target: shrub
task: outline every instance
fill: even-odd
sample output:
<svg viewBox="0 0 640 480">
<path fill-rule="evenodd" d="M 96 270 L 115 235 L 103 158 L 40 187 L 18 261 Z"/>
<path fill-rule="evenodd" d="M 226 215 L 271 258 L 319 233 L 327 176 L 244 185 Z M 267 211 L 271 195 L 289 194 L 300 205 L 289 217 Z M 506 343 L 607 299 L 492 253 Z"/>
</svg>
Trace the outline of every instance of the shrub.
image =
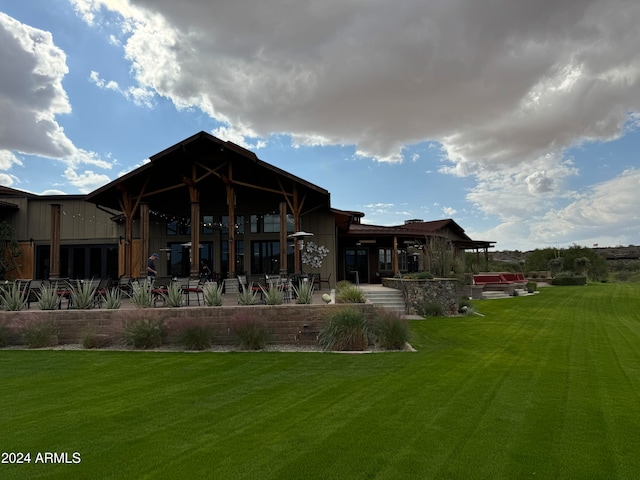
<svg viewBox="0 0 640 480">
<path fill-rule="evenodd" d="M 212 347 L 213 331 L 210 326 L 202 325 L 193 325 L 185 328 L 180 336 L 181 342 L 187 350 L 206 350 Z"/>
<path fill-rule="evenodd" d="M 131 298 L 132 302 L 136 307 L 141 308 L 148 308 L 153 305 L 152 286 L 148 280 L 145 280 L 141 283 L 135 281 L 132 285 L 132 291 Z"/>
<path fill-rule="evenodd" d="M 4 286 L 0 291 L 0 303 L 5 310 L 14 311 L 19 311 L 27 309 L 27 296 L 23 294 L 18 283 L 13 283 Z"/>
<path fill-rule="evenodd" d="M 458 313 L 466 313 L 468 310 L 473 308 L 473 302 L 469 299 L 466 297 L 462 297 L 458 299 Z"/>
<path fill-rule="evenodd" d="M 50 346 L 54 346 L 58 344 L 58 330 L 52 321 L 34 321 L 25 326 L 22 332 L 22 336 L 25 344 L 30 348 L 41 348 Z"/>
<path fill-rule="evenodd" d="M 52 286 L 41 285 L 39 291 L 37 293 L 38 305 L 41 310 L 54 310 L 59 308 L 61 300 L 59 295 L 57 293 L 57 283 Z"/>
<path fill-rule="evenodd" d="M 296 304 L 312 304 L 313 300 L 314 286 L 312 282 L 303 282 L 297 287 L 293 286 L 294 293 L 296 297 Z"/>
<path fill-rule="evenodd" d="M 341 308 L 333 313 L 329 318 L 328 324 L 320 330 L 318 337 L 318 343 L 324 350 L 343 351 L 361 351 L 367 349 L 370 343 L 373 343 L 375 336 L 364 315 L 361 311 L 353 308 Z"/>
<path fill-rule="evenodd" d="M 563 276 L 554 277 L 551 284 L 558 286 L 567 286 L 586 285 L 588 279 L 584 276 Z"/>
<path fill-rule="evenodd" d="M 95 331 L 88 331 L 83 334 L 82 341 L 83 348 L 88 349 L 106 348 L 111 345 L 112 341 L 109 335 L 96 333 Z"/>
<path fill-rule="evenodd" d="M 254 305 L 256 302 L 256 297 L 257 293 L 253 291 L 253 284 L 250 284 L 248 288 L 241 284 L 241 289 L 238 293 L 238 303 L 241 305 Z"/>
<path fill-rule="evenodd" d="M 376 343 L 381 348 L 389 350 L 401 350 L 405 349 L 410 337 L 409 326 L 407 320 L 402 318 L 399 314 L 387 309 L 376 309 L 375 325 Z"/>
<path fill-rule="evenodd" d="M 352 287 L 354 284 L 351 282 L 347 280 L 341 280 L 336 283 L 336 294 L 338 293 L 342 290 L 346 288 Z"/>
<path fill-rule="evenodd" d="M 537 282 L 532 281 L 528 281 L 526 285 L 526 290 L 530 293 L 532 293 L 536 291 L 537 289 Z"/>
<path fill-rule="evenodd" d="M 260 287 L 262 291 L 264 300 L 267 305 L 281 305 L 284 301 L 284 292 L 276 287 L 272 282 L 267 290 L 261 285 Z"/>
<path fill-rule="evenodd" d="M 140 319 L 131 321 L 125 325 L 124 338 L 125 344 L 138 349 L 147 349 L 156 348 L 162 345 L 163 340 L 166 335 L 166 329 L 163 320 Z"/>
<path fill-rule="evenodd" d="M 74 309 L 90 309 L 94 304 L 97 285 L 94 284 L 93 280 L 83 281 L 78 279 L 75 286 L 71 285 L 71 307 Z"/>
<path fill-rule="evenodd" d="M 444 316 L 444 310 L 443 306 L 438 303 L 427 300 L 425 300 L 418 305 L 417 310 L 421 316 L 427 317 L 434 316 Z"/>
<path fill-rule="evenodd" d="M 240 348 L 244 350 L 260 350 L 265 348 L 270 338 L 270 335 L 264 322 L 259 319 L 255 315 L 239 312 L 232 317 L 230 330 L 234 338 L 235 344 Z"/>
<path fill-rule="evenodd" d="M 216 284 L 210 282 L 204 284 L 203 291 L 203 297 L 205 305 L 212 306 L 219 306 L 223 305 L 223 290 L 224 286 L 222 283 L 216 286 Z"/>
<path fill-rule="evenodd" d="M 336 292 L 336 303 L 365 303 L 366 299 L 361 289 L 355 285 L 351 285 L 341 289 L 339 292 Z"/>
<path fill-rule="evenodd" d="M 183 293 L 179 284 L 175 282 L 173 282 L 168 285 L 167 289 L 167 293 L 161 293 L 165 304 L 169 307 L 175 308 L 183 306 Z"/>
<path fill-rule="evenodd" d="M 104 295 L 105 307 L 107 309 L 119 309 L 121 306 L 121 294 L 119 290 L 115 288 L 106 290 Z"/>
</svg>

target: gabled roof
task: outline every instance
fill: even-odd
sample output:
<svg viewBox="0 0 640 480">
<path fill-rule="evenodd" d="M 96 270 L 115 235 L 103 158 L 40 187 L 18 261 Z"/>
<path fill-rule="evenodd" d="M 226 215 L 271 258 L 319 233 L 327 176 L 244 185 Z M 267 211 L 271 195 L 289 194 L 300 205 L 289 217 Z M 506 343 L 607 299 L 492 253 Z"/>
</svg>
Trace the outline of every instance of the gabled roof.
<svg viewBox="0 0 640 480">
<path fill-rule="evenodd" d="M 405 231 L 426 234 L 440 232 L 447 230 L 454 233 L 465 240 L 471 240 L 466 234 L 463 228 L 458 225 L 453 219 L 442 219 L 441 220 L 429 221 L 417 221 L 403 224 L 395 228 Z"/>
<path fill-rule="evenodd" d="M 396 236 L 405 238 L 446 237 L 451 239 L 459 248 L 491 248 L 495 242 L 481 241 L 472 240 L 458 224 L 453 219 L 442 219 L 433 221 L 412 221 L 402 225 L 392 226 L 384 226 L 356 223 L 350 223 L 347 229 L 342 229 L 342 234 L 351 237 L 385 237 Z M 344 217 L 350 213 L 346 211 L 340 211 Z"/>
<path fill-rule="evenodd" d="M 282 193 L 283 189 L 290 191 L 294 186 L 306 195 L 309 208 L 325 205 L 329 207 L 329 192 L 322 188 L 261 160 L 252 152 L 231 142 L 225 141 L 202 131 L 150 157 L 150 162 L 94 191 L 87 195 L 87 201 L 120 211 L 121 190 L 138 196 L 142 196 L 142 200 L 149 203 L 151 209 L 157 209 L 167 213 L 188 214 L 189 208 L 189 200 L 187 182 L 195 178 L 202 195 L 202 201 L 226 203 L 225 181 L 231 183 L 236 190 L 257 186 L 266 195 L 277 195 Z M 228 178 L 228 165 L 232 167 L 232 178 Z"/>
</svg>

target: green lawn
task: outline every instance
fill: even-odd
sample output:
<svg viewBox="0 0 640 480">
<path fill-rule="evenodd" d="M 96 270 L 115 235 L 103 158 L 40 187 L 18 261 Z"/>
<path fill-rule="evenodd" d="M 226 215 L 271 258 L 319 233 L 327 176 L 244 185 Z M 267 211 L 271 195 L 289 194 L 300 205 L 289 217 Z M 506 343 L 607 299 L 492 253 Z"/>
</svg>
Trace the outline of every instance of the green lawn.
<svg viewBox="0 0 640 480">
<path fill-rule="evenodd" d="M 591 479 L 640 478 L 640 285 L 620 284 L 544 288 L 539 295 L 477 302 L 477 310 L 486 316 L 431 319 L 412 323 L 412 343 L 419 352 L 354 355 L 319 353 L 167 353 L 94 351 L 0 351 L 0 440 L 3 452 L 31 452 L 31 464 L 0 466 L 0 478 L 95 478 L 406 479 L 444 478 L 449 479 Z M 82 456 L 79 464 L 52 465 L 33 462 L 39 452 L 77 452 Z"/>
</svg>

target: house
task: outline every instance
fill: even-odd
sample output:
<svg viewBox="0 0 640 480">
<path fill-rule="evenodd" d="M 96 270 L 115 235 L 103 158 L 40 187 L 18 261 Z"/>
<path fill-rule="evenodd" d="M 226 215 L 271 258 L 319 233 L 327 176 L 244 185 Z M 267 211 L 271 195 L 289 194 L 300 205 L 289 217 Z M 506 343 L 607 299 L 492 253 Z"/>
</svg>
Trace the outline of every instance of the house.
<svg viewBox="0 0 640 480">
<path fill-rule="evenodd" d="M 0 217 L 14 227 L 22 254 L 14 278 L 110 278 L 146 276 L 146 258 L 155 251 L 162 256 L 157 264 L 161 276 L 197 277 L 205 263 L 218 279 L 242 274 L 257 275 L 314 271 L 324 278 L 351 279 L 357 274 L 360 282 L 379 282 L 382 276 L 424 268 L 413 253 L 428 247 L 431 238 L 445 238 L 447 247 L 459 252 L 470 248 L 487 250 L 494 243 L 472 241 L 452 219 L 433 222 L 412 221 L 394 228 L 361 224 L 363 213 L 332 209 L 328 191 L 261 160 L 251 151 L 202 131 L 149 158 L 150 162 L 86 195 L 36 195 L 0 186 Z M 302 263 L 301 248 L 306 240 L 329 250 L 320 267 L 311 269 Z M 308 231 L 314 235 L 304 240 L 290 235 Z"/>
</svg>

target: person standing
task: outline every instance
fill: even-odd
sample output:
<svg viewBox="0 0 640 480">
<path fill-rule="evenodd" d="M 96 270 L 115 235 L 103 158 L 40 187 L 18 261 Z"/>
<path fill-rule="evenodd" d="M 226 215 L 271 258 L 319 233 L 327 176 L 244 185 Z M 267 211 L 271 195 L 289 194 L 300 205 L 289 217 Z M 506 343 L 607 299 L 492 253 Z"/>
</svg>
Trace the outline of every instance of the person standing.
<svg viewBox="0 0 640 480">
<path fill-rule="evenodd" d="M 158 253 L 154 253 L 148 258 L 147 273 L 148 279 L 151 281 L 156 277 L 157 273 L 157 269 L 155 263 L 155 259 L 156 261 L 159 257 Z"/>
</svg>

